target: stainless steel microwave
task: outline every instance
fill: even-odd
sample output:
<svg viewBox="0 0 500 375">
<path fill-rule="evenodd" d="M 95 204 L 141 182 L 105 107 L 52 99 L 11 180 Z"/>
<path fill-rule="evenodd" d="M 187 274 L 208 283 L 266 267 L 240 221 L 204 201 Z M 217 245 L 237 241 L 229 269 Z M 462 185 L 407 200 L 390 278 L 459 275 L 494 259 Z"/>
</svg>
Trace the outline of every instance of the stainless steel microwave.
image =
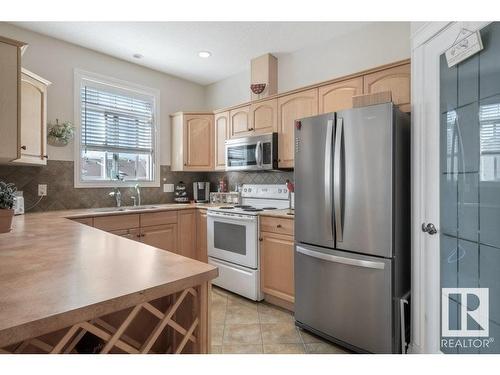
<svg viewBox="0 0 500 375">
<path fill-rule="evenodd" d="M 253 171 L 278 169 L 278 137 L 277 133 L 270 133 L 268 134 L 258 135 L 242 138 L 233 139 L 225 141 L 225 152 L 226 170 L 231 171 L 251 170 Z"/>
</svg>

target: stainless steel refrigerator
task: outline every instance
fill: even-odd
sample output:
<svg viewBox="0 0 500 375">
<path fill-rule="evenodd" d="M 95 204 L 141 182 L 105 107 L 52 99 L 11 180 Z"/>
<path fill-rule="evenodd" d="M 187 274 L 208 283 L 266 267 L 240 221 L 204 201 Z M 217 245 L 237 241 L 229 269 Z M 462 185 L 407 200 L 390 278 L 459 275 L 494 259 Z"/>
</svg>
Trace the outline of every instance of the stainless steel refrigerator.
<svg viewBox="0 0 500 375">
<path fill-rule="evenodd" d="M 298 326 L 358 352 L 395 353 L 400 351 L 399 299 L 410 289 L 410 122 L 408 114 L 400 112 L 391 103 L 387 103 L 306 118 L 296 122 L 295 137 L 295 317 Z"/>
</svg>

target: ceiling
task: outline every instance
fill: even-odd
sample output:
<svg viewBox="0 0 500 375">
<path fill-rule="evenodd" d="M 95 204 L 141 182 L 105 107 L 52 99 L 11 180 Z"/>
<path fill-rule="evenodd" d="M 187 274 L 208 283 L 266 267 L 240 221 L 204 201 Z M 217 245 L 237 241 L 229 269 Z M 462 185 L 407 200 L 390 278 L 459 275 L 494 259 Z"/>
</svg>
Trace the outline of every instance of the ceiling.
<svg viewBox="0 0 500 375">
<path fill-rule="evenodd" d="M 249 66 L 251 59 L 269 52 L 277 56 L 295 51 L 311 45 L 318 44 L 366 26 L 369 22 L 14 22 L 18 26 L 94 50 L 147 67 L 204 85 L 215 82 L 240 72 Z M 207 59 L 203 59 L 198 56 L 198 51 L 210 51 L 213 55 Z M 134 54 L 144 55 L 141 59 L 133 58 Z"/>
</svg>

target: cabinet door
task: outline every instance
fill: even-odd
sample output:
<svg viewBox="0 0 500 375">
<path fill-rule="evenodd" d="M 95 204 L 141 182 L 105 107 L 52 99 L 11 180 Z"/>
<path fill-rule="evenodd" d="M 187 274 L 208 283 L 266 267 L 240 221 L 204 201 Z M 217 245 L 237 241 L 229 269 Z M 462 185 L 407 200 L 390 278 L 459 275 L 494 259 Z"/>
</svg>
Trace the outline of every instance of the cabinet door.
<svg viewBox="0 0 500 375">
<path fill-rule="evenodd" d="M 215 128 L 215 169 L 225 170 L 225 142 L 228 137 L 229 127 L 229 112 L 218 113 L 214 116 Z"/>
<path fill-rule="evenodd" d="M 263 292 L 286 301 L 294 303 L 294 240 L 292 236 L 283 235 L 265 232 L 261 232 L 261 283 Z"/>
<path fill-rule="evenodd" d="M 146 244 L 162 249 L 176 253 L 178 253 L 177 248 L 177 224 L 164 224 L 166 225 L 149 226 L 141 228 L 141 241 Z"/>
<path fill-rule="evenodd" d="M 278 98 L 278 118 L 279 168 L 293 168 L 294 164 L 294 136 L 295 120 L 302 118 L 317 115 L 318 111 L 318 89 L 312 89 Z"/>
<path fill-rule="evenodd" d="M 47 87 L 45 84 L 30 76 L 23 71 L 21 81 L 21 158 L 15 161 L 33 164 L 46 164 L 46 103 Z"/>
<path fill-rule="evenodd" d="M 213 115 L 185 115 L 184 122 L 184 149 L 185 153 L 184 158 L 184 170 L 194 170 L 198 171 L 213 170 Z"/>
<path fill-rule="evenodd" d="M 245 106 L 230 111 L 230 138 L 236 138 L 251 135 L 253 129 L 251 129 L 249 121 L 249 106 Z"/>
<path fill-rule="evenodd" d="M 407 64 L 391 68 L 370 74 L 364 76 L 364 94 L 369 94 L 386 91 L 390 91 L 392 95 L 392 100 L 395 105 L 399 106 L 402 111 L 406 112 L 410 112 L 411 94 L 411 69 L 410 64 Z"/>
<path fill-rule="evenodd" d="M 21 55 L 20 48 L 22 43 L 0 37 L 0 162 L 9 162 L 20 157 L 20 151 L 18 141 L 18 134 L 20 127 L 20 104 L 18 99 L 20 94 L 21 62 Z"/>
<path fill-rule="evenodd" d="M 338 111 L 340 110 L 352 108 L 352 98 L 353 96 L 362 94 L 363 90 L 363 77 L 358 77 L 349 80 L 338 82 L 328 85 L 319 87 L 319 112 L 320 114 Z"/>
<path fill-rule="evenodd" d="M 277 132 L 278 122 L 277 115 L 277 111 L 278 99 L 272 99 L 260 102 L 250 105 L 250 128 L 254 130 L 255 133 L 266 133 Z"/>
<path fill-rule="evenodd" d="M 196 238 L 196 242 L 197 252 L 196 259 L 204 262 L 208 262 L 207 247 L 207 214 L 206 210 L 197 210 Z"/>
<path fill-rule="evenodd" d="M 110 231 L 109 233 L 110 233 L 126 238 L 137 241 L 140 241 L 141 236 L 140 235 L 140 229 L 138 228 L 130 228 L 132 229 L 127 229 Z"/>
<path fill-rule="evenodd" d="M 196 259 L 196 210 L 178 210 L 178 249 L 177 253 L 184 256 L 194 259 Z"/>
</svg>

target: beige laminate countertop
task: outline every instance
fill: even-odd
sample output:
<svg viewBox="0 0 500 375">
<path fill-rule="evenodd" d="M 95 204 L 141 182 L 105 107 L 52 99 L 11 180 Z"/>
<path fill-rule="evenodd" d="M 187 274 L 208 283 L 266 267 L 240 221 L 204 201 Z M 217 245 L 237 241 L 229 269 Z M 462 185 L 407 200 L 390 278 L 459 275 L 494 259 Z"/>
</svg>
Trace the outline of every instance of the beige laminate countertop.
<svg viewBox="0 0 500 375">
<path fill-rule="evenodd" d="M 217 276 L 217 267 L 127 239 L 66 219 L 72 217 L 111 215 L 116 213 L 89 209 L 35 213 L 14 217 L 13 230 L 9 233 L 0 234 L 0 347 L 45 333 L 150 300 L 208 281 Z M 187 209 L 209 207 L 206 205 L 175 205 L 171 204 L 140 212 Z M 129 214 L 140 211 L 122 211 L 115 214 Z"/>
</svg>

